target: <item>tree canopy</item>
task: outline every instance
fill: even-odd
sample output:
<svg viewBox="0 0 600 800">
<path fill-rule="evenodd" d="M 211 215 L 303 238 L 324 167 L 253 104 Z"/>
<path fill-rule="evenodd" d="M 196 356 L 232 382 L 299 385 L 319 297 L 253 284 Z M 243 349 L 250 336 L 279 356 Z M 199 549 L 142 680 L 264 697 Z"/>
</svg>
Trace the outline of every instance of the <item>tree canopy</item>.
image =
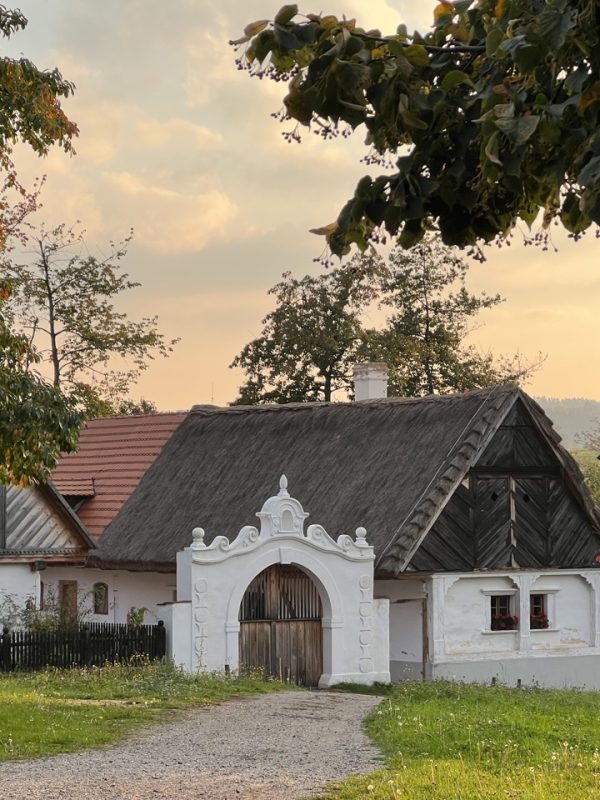
<svg viewBox="0 0 600 800">
<path fill-rule="evenodd" d="M 156 316 L 133 320 L 115 307 L 115 299 L 140 285 L 122 271 L 120 262 L 126 256 L 131 234 L 122 242 L 112 244 L 101 258 L 88 252 L 82 232 L 62 225 L 48 231 L 44 226 L 30 235 L 31 247 L 23 264 L 13 259 L 6 267 L 12 282 L 12 291 L 7 303 L 13 325 L 24 332 L 41 357 L 51 368 L 54 387 L 75 399 L 87 417 L 116 413 L 121 408 L 136 411 L 136 404 L 124 401 L 130 388 L 155 355 L 168 356 L 177 340 L 168 341 L 158 332 Z"/>
<path fill-rule="evenodd" d="M 482 258 L 481 244 L 507 239 L 520 219 L 530 227 L 539 217 L 541 226 L 528 241 L 547 243 L 549 225 L 556 221 L 576 239 L 594 223 L 600 223 L 600 9 L 596 0 L 443 0 L 435 8 L 432 28 L 423 34 L 409 31 L 403 23 L 390 35 L 360 27 L 356 20 L 320 14 L 299 15 L 297 5 L 284 5 L 272 22 L 261 20 L 247 25 L 243 37 L 231 43 L 241 50 L 238 65 L 252 74 L 289 82 L 280 119 L 298 123 L 286 136 L 298 139 L 301 127 L 312 128 L 327 138 L 364 126 L 369 152 L 365 160 L 373 166 L 392 167 L 373 177 L 365 174 L 335 222 L 313 231 L 325 235 L 332 253 L 341 256 L 355 243 L 363 251 L 369 242 L 395 236 L 403 248 L 412 247 L 428 230 L 438 230 L 445 244 L 466 247 Z"/>
<path fill-rule="evenodd" d="M 475 295 L 466 288 L 467 264 L 440 243 L 427 238 L 408 252 L 396 247 L 387 260 L 358 254 L 347 265 L 320 275 L 296 279 L 289 273 L 269 292 L 276 297 L 276 308 L 265 317 L 261 335 L 246 345 L 230 366 L 242 368 L 247 377 L 234 404 L 305 402 L 334 399 L 335 393 L 352 393 L 352 367 L 359 360 L 384 361 L 388 366 L 390 395 L 417 396 L 463 391 L 527 378 L 540 362 L 528 363 L 518 355 L 511 358 L 495 358 L 491 353 L 481 353 L 465 341 L 480 311 L 492 308 L 501 302 L 500 296 Z M 371 321 L 385 311 L 385 321 L 378 327 Z"/>
<path fill-rule="evenodd" d="M 333 393 L 341 388 L 350 389 L 352 366 L 358 358 L 360 349 L 364 342 L 364 331 L 360 321 L 361 309 L 376 298 L 375 283 L 381 268 L 377 262 L 366 258 L 356 260 L 345 268 L 330 271 L 317 277 L 307 276 L 296 280 L 289 271 L 283 275 L 283 280 L 269 291 L 276 297 L 276 308 L 265 317 L 261 335 L 246 345 L 230 366 L 243 368 L 247 377 L 236 403 L 241 404 L 300 402 L 332 399 Z"/>
<path fill-rule="evenodd" d="M 62 451 L 75 450 L 81 417 L 75 411 L 74 404 L 32 369 L 38 357 L 28 340 L 12 331 L 6 320 L 4 306 L 13 288 L 6 274 L 7 254 L 15 242 L 25 240 L 24 219 L 36 206 L 36 193 L 28 194 L 19 184 L 10 160 L 10 154 L 15 143 L 20 140 L 42 155 L 47 153 L 51 145 L 57 144 L 69 153 L 73 151 L 72 141 L 78 132 L 76 124 L 65 115 L 60 100 L 72 94 L 74 85 L 62 77 L 58 69 L 40 70 L 26 58 L 14 59 L 4 56 L 0 60 L 0 167 L 5 173 L 0 212 L 0 445 L 3 456 L 0 466 L 0 482 L 22 482 L 46 479 Z M 0 33 L 6 38 L 27 26 L 27 20 L 21 12 L 0 4 Z M 6 194 L 15 189 L 20 200 L 12 204 Z"/>
<path fill-rule="evenodd" d="M 0 85 L 2 89 L 0 96 L 0 164 L 4 166 L 15 142 L 19 140 L 30 146 L 38 154 L 46 154 L 52 145 L 57 144 L 67 152 L 73 152 L 72 140 L 78 133 L 77 125 L 68 118 L 61 107 L 60 98 L 67 98 L 74 92 L 74 84 L 64 78 L 58 69 L 40 70 L 29 60 L 23 57 L 15 59 L 4 56 L 0 58 Z M 6 38 L 27 26 L 27 19 L 20 10 L 13 10 L 0 3 L 0 33 Z"/>
</svg>

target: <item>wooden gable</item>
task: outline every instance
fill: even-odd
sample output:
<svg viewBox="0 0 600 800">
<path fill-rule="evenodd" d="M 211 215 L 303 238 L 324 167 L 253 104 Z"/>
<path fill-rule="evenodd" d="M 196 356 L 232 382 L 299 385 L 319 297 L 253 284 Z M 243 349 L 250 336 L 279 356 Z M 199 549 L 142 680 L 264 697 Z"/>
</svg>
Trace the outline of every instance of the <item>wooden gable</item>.
<svg viewBox="0 0 600 800">
<path fill-rule="evenodd" d="M 92 544 L 80 530 L 67 511 L 58 501 L 53 493 L 41 487 L 22 488 L 11 485 L 0 489 L 0 558 L 9 559 L 13 557 L 42 556 L 51 560 L 56 556 L 60 561 L 64 557 L 74 555 L 78 556 L 85 555 Z"/>
<path fill-rule="evenodd" d="M 527 568 L 575 568 L 592 566 L 600 548 L 600 540 L 592 523 L 569 486 L 558 458 L 552 447 L 537 430 L 525 405 L 519 400 L 510 411 L 469 473 L 455 491 L 439 517 L 412 558 L 409 569 L 423 571 L 468 571 L 480 569 Z"/>
</svg>

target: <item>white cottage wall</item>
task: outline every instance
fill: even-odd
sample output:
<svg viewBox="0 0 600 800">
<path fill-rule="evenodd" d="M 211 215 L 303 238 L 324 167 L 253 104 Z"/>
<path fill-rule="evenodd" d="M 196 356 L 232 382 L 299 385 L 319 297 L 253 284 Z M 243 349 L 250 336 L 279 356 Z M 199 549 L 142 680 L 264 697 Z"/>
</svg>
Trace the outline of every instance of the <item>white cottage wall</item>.
<svg viewBox="0 0 600 800">
<path fill-rule="evenodd" d="M 58 586 L 60 580 L 76 580 L 78 585 L 78 599 L 86 621 L 126 623 L 129 610 L 133 607 L 147 609 L 144 613 L 144 624 L 156 624 L 159 604 L 170 602 L 175 599 L 176 577 L 175 573 L 135 572 L 123 570 L 105 570 L 77 567 L 49 567 L 41 574 L 44 585 L 44 591 L 58 597 Z M 93 614 L 93 588 L 95 583 L 105 583 L 108 587 L 108 614 Z"/>
<path fill-rule="evenodd" d="M 2 563 L 0 567 L 0 615 L 8 613 L 9 609 L 13 604 L 19 608 L 24 608 L 27 601 L 32 600 L 38 607 L 40 598 L 40 573 L 32 570 L 30 563 Z"/>
<path fill-rule="evenodd" d="M 424 627 L 423 612 L 426 604 L 428 579 L 403 579 L 393 580 L 375 580 L 375 597 L 388 599 L 390 604 L 389 613 L 389 639 L 390 675 L 393 682 L 422 679 L 424 670 L 423 662 L 424 650 Z"/>
<path fill-rule="evenodd" d="M 550 688 L 576 687 L 600 690 L 600 572 L 592 570 L 530 571 L 524 570 L 501 574 L 470 573 L 433 576 L 430 623 L 432 631 L 431 677 L 471 682 L 489 682 L 493 680 L 510 685 L 538 685 Z M 518 629 L 514 631 L 490 631 L 490 597 L 495 594 L 511 594 L 514 614 L 519 617 Z M 530 598 L 532 594 L 546 594 L 549 622 L 549 629 L 529 630 Z"/>
</svg>

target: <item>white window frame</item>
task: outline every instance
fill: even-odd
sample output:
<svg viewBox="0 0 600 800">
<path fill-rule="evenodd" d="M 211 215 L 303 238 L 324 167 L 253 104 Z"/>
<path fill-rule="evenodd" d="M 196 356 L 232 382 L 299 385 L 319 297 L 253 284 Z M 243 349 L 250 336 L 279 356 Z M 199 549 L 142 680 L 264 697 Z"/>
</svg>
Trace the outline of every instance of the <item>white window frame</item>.
<svg viewBox="0 0 600 800">
<path fill-rule="evenodd" d="M 487 635 L 496 635 L 517 634 L 521 625 L 521 620 L 519 614 L 514 613 L 514 608 L 519 606 L 519 590 L 515 588 L 513 589 L 480 589 L 481 593 L 485 596 L 487 601 L 484 605 L 485 611 L 485 620 L 482 632 Z M 519 621 L 517 627 L 511 630 L 491 630 L 491 596 L 508 596 L 510 599 L 510 605 L 513 612 L 510 616 L 519 616 Z"/>
</svg>

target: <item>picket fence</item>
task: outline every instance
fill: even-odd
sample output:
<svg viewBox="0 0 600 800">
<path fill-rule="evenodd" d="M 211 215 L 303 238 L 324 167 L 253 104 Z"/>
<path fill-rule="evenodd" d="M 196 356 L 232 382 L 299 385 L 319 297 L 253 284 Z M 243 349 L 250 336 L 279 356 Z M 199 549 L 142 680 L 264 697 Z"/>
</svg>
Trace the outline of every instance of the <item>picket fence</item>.
<svg viewBox="0 0 600 800">
<path fill-rule="evenodd" d="M 166 651 L 166 630 L 160 621 L 158 625 L 131 626 L 126 624 L 96 623 L 84 624 L 68 629 L 36 632 L 22 631 L 6 631 L 0 635 L 0 672 L 8 672 L 16 670 L 29 671 L 51 667 L 63 668 L 93 666 L 126 661 L 137 655 L 153 660 L 164 658 Z"/>
</svg>

